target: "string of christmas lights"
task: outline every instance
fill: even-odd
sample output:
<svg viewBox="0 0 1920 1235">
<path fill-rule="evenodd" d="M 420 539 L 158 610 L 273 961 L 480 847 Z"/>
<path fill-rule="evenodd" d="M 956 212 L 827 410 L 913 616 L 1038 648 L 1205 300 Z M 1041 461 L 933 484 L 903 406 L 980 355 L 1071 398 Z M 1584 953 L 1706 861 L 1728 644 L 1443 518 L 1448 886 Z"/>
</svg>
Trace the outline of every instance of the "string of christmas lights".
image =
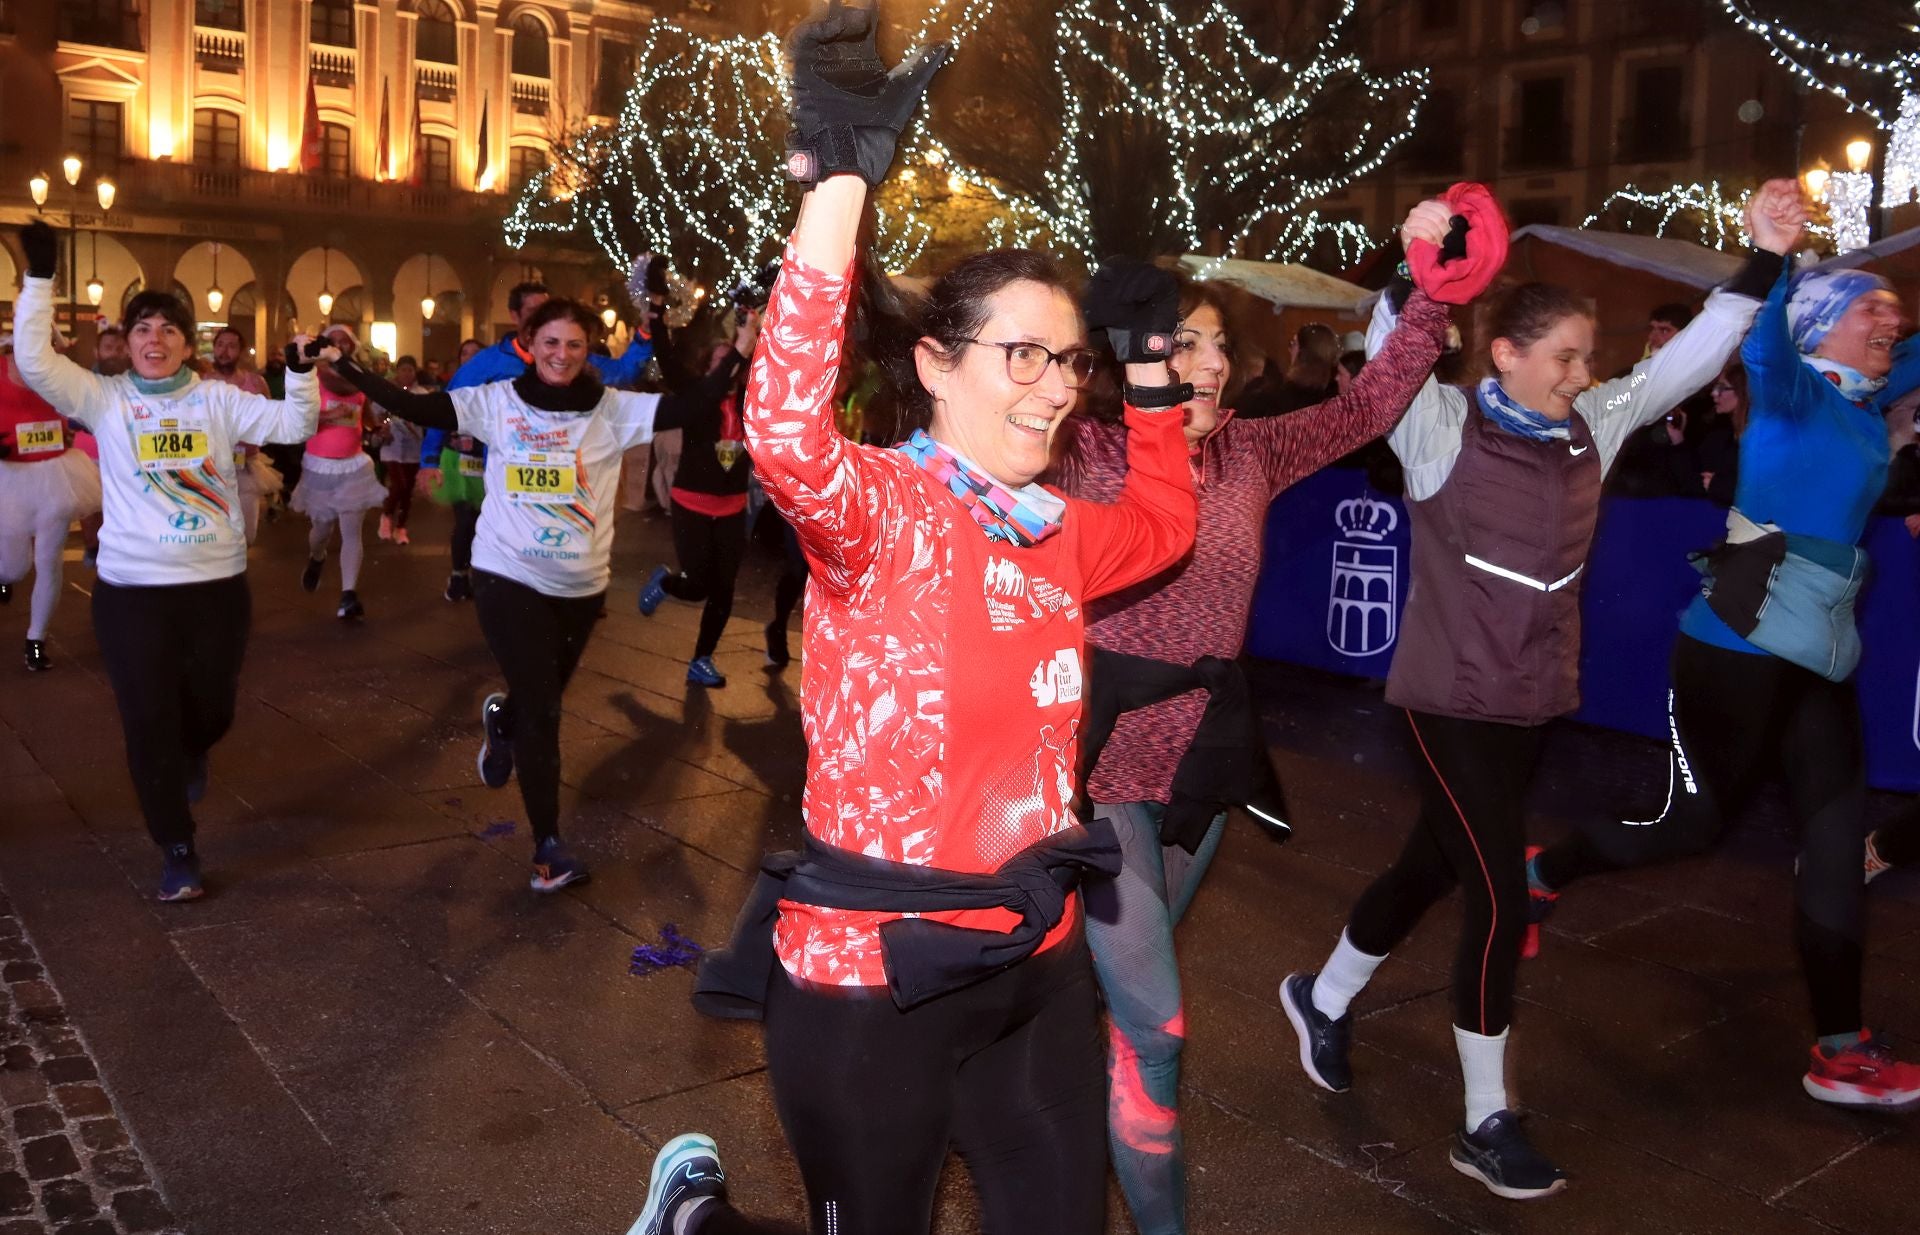
<svg viewBox="0 0 1920 1235">
<path fill-rule="evenodd" d="M 1828 206 L 1833 240 L 1837 252 L 1843 253 L 1866 246 L 1871 240 L 1869 213 L 1875 185 L 1871 172 L 1833 172 L 1829 177 L 1822 195 Z"/>
<path fill-rule="evenodd" d="M 1215 0 L 1189 22 L 1159 0 L 1063 0 L 1055 28 L 1054 66 L 1066 88 L 1055 161 L 1044 172 L 1047 202 L 1021 195 L 961 159 L 934 135 L 926 108 L 902 138 L 900 168 L 876 200 L 876 250 L 888 270 L 907 270 L 934 238 L 929 215 L 970 194 L 988 210 L 988 243 L 1042 247 L 1092 264 L 1099 210 L 1081 160 L 1103 111 L 1116 104 L 1148 122 L 1160 147 L 1155 163 L 1171 178 L 1152 203 L 1187 249 L 1199 248 L 1210 229 L 1229 235 L 1229 254 L 1283 261 L 1330 240 L 1347 262 L 1379 243 L 1358 224 L 1325 220 L 1308 203 L 1377 169 L 1413 128 L 1428 87 L 1423 69 L 1376 77 L 1349 49 L 1358 0 L 1345 0 L 1305 59 L 1296 64 L 1265 52 L 1236 16 Z M 612 130 L 589 131 L 568 144 L 550 169 L 528 181 L 504 226 L 506 242 L 518 249 L 537 234 L 586 230 L 615 265 L 625 268 L 642 249 L 664 253 L 672 266 L 740 280 L 778 250 L 791 213 L 780 136 L 765 123 L 789 111 L 783 48 L 774 34 L 712 39 L 657 20 L 635 51 L 635 76 Z M 909 44 L 918 49 L 937 35 L 961 45 L 996 12 L 996 0 L 975 0 L 950 19 L 951 0 L 932 4 Z M 1330 167 L 1316 175 L 1300 174 L 1309 141 L 1331 123 L 1351 128 Z M 1120 38 L 1157 71 L 1151 82 L 1131 79 L 1113 52 Z M 1277 222 L 1274 241 L 1259 252 L 1246 252 L 1254 233 Z M 1356 88 L 1338 106 L 1319 106 L 1335 87 Z"/>
<path fill-rule="evenodd" d="M 1631 183 L 1612 193 L 1579 227 L 1592 229 L 1602 218 L 1617 209 L 1626 211 L 1625 230 L 1633 231 L 1634 211 L 1645 211 L 1657 216 L 1652 233 L 1663 238 L 1679 218 L 1688 217 L 1696 226 L 1702 245 L 1723 251 L 1731 247 L 1743 249 L 1751 244 L 1746 228 L 1745 207 L 1751 191 L 1741 193 L 1737 198 L 1730 196 L 1717 180 L 1706 184 L 1694 183 L 1654 191 L 1644 190 Z"/>
</svg>

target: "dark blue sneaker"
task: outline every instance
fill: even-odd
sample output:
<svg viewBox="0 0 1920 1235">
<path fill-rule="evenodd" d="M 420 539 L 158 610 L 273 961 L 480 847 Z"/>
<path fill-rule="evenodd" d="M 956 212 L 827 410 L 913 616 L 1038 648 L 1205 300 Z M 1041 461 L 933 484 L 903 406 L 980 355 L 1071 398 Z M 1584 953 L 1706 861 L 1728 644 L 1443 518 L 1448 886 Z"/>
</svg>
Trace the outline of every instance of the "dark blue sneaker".
<svg viewBox="0 0 1920 1235">
<path fill-rule="evenodd" d="M 664 564 L 655 568 L 639 594 L 638 603 L 639 612 L 644 616 L 651 617 L 667 596 L 662 583 L 671 573 Z"/>
<path fill-rule="evenodd" d="M 724 1203 L 726 1197 L 725 1178 L 714 1141 L 703 1133 L 685 1133 L 670 1139 L 657 1156 L 652 1169 L 645 1205 L 626 1235 L 675 1235 L 679 1217 L 692 1206 L 708 1201 Z"/>
<path fill-rule="evenodd" d="M 210 772 L 208 755 L 204 753 L 197 756 L 190 757 L 186 793 L 189 804 L 197 804 L 204 798 L 209 782 Z"/>
<path fill-rule="evenodd" d="M 537 842 L 534 858 L 534 874 L 530 882 L 531 889 L 539 893 L 553 893 L 568 885 L 587 881 L 590 876 L 588 868 L 568 851 L 558 836 Z"/>
<path fill-rule="evenodd" d="M 204 895 L 204 888 L 197 856 L 190 845 L 176 844 L 165 848 L 163 871 L 157 898 L 164 902 L 182 902 L 198 899 Z"/>
<path fill-rule="evenodd" d="M 509 704 L 508 698 L 504 693 L 495 692 L 486 697 L 482 707 L 483 743 L 477 762 L 478 774 L 487 787 L 496 789 L 504 787 L 513 775 L 513 758 Z"/>
<path fill-rule="evenodd" d="M 1283 980 L 1280 990 L 1283 1009 L 1298 1038 L 1301 1065 L 1310 1079 L 1323 1088 L 1336 1093 L 1348 1092 L 1352 1084 L 1350 1060 L 1351 1012 L 1334 1021 L 1319 1011 L 1312 1003 L 1312 993 L 1317 974 L 1292 974 Z"/>
<path fill-rule="evenodd" d="M 1506 1199 L 1525 1200 L 1548 1196 L 1565 1188 L 1567 1176 L 1530 1145 L 1511 1110 L 1501 1110 L 1490 1116 L 1472 1134 L 1456 1128 L 1449 1161 L 1458 1172 L 1481 1181 L 1493 1193 Z"/>
<path fill-rule="evenodd" d="M 686 680 L 689 684 L 715 688 L 725 686 L 727 680 L 717 669 L 711 658 L 702 656 L 695 659 L 689 663 Z"/>
</svg>

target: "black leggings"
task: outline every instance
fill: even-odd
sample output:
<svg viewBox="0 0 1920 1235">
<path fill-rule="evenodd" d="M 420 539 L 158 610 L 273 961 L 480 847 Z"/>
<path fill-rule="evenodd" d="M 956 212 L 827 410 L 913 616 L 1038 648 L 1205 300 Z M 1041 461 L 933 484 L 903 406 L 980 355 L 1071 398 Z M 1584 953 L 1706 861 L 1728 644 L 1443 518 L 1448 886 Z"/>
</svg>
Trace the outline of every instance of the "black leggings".
<svg viewBox="0 0 1920 1235">
<path fill-rule="evenodd" d="M 694 658 L 709 657 L 717 647 L 732 610 L 735 584 L 745 550 L 745 512 L 717 517 L 698 514 L 675 502 L 672 512 L 673 537 L 682 572 L 664 578 L 661 586 L 668 594 L 680 600 L 694 602 L 705 601 Z"/>
<path fill-rule="evenodd" d="M 454 525 L 450 545 L 453 571 L 465 572 L 471 569 L 472 548 L 482 507 L 478 503 L 454 502 L 452 508 Z"/>
<path fill-rule="evenodd" d="M 792 614 L 802 597 L 811 570 L 793 526 L 782 520 L 782 540 L 785 553 L 784 567 L 776 586 L 773 620 L 772 625 L 783 634 L 787 631 Z"/>
<path fill-rule="evenodd" d="M 1351 944 L 1370 955 L 1386 956 L 1408 935 L 1427 910 L 1458 886 L 1463 895 L 1463 915 L 1453 976 L 1455 1025 L 1478 1035 L 1497 1036 L 1510 1025 L 1515 977 L 1529 908 L 1524 856 L 1526 796 L 1542 746 L 1543 728 L 1407 712 L 1421 773 L 1422 805 L 1420 817 L 1396 863 L 1371 884 L 1354 906 L 1347 930 Z"/>
<path fill-rule="evenodd" d="M 1105 1230 L 1106 1154 L 1105 1083 L 1093 977 L 1084 938 L 1073 939 L 973 986 L 901 1013 L 885 992 L 802 988 L 777 968 L 766 1001 L 765 1045 L 775 1104 L 806 1187 L 812 1230 L 818 1235 L 915 1235 L 931 1230 L 938 1177 L 951 1147 L 963 1157 L 979 1197 L 983 1231 L 990 1235 L 1098 1235 Z M 698 1235 L 747 1235 L 784 1229 L 744 1219 L 730 1209 L 710 1207 Z"/>
<path fill-rule="evenodd" d="M 605 593 L 579 598 L 549 596 L 523 584 L 485 571 L 474 571 L 476 610 L 484 636 L 508 687 L 508 721 L 513 741 L 514 765 L 529 824 L 536 842 L 557 835 L 560 775 L 559 739 L 562 695 L 592 633 Z"/>
<path fill-rule="evenodd" d="M 1661 813 L 1645 822 L 1613 821 L 1575 835 L 1541 855 L 1538 874 L 1550 887 L 1561 888 L 1583 875 L 1699 854 L 1711 848 L 1772 768 L 1782 771 L 1800 832 L 1796 933 L 1818 1035 L 1848 1034 L 1861 1028 L 1865 782 L 1863 740 L 1855 689 L 1851 683 L 1835 683 L 1777 657 L 1730 651 L 1681 635 L 1673 653 L 1668 796 Z"/>
<path fill-rule="evenodd" d="M 1882 860 L 1895 867 L 1912 866 L 1920 863 L 1920 802 L 1913 802 L 1898 815 L 1879 827 L 1874 834 L 1876 851 Z"/>
<path fill-rule="evenodd" d="M 158 845 L 191 844 L 195 829 L 187 794 L 191 764 L 221 739 L 234 719 L 240 671 L 250 628 L 250 593 L 243 573 L 226 579 L 196 584 L 128 587 L 97 580 L 91 603 L 95 632 L 120 713 L 130 774 L 149 834 Z"/>
</svg>

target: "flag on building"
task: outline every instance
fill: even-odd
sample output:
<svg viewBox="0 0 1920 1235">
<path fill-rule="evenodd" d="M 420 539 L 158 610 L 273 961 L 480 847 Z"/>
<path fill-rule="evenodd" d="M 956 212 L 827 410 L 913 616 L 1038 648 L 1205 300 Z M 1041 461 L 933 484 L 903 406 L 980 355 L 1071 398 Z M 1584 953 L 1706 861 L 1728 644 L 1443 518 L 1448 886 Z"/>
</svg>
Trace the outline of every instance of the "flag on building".
<svg viewBox="0 0 1920 1235">
<path fill-rule="evenodd" d="M 475 177 L 475 186 L 478 191 L 489 191 L 491 187 L 489 141 L 489 97 L 484 92 L 478 140 L 478 152 Z"/>
<path fill-rule="evenodd" d="M 377 179 L 384 181 L 392 179 L 389 98 L 389 79 L 383 77 L 381 105 L 378 128 L 376 160 Z"/>
<path fill-rule="evenodd" d="M 299 165 L 299 169 L 305 174 L 319 174 L 324 168 L 324 154 L 315 80 L 314 75 L 309 67 L 307 93 Z"/>
</svg>

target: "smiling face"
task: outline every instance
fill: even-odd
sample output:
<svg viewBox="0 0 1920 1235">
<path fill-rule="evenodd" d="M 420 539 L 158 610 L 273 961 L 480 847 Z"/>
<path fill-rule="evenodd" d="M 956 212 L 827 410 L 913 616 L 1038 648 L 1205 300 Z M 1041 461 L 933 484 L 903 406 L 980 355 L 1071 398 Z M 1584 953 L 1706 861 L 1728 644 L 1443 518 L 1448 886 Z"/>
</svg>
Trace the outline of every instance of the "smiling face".
<svg viewBox="0 0 1920 1235">
<path fill-rule="evenodd" d="M 1220 418 L 1219 400 L 1232 375 L 1231 344 L 1219 309 L 1204 301 L 1179 323 L 1174 340 L 1174 351 L 1169 363 L 1177 383 L 1192 383 L 1195 397 L 1186 405 L 1185 435 L 1190 445 L 1201 441 L 1218 426 Z"/>
<path fill-rule="evenodd" d="M 1903 324 L 1899 300 L 1891 290 L 1873 290 L 1857 297 L 1815 350 L 1814 355 L 1849 366 L 1869 378 L 1883 378 L 1892 370 L 1892 349 L 1899 339 Z"/>
<path fill-rule="evenodd" d="M 144 317 L 134 324 L 128 336 L 133 371 L 143 379 L 158 381 L 173 377 L 179 371 L 193 351 L 193 344 L 174 323 L 155 313 Z"/>
<path fill-rule="evenodd" d="M 546 322 L 537 329 L 531 343 L 535 372 L 542 382 L 556 386 L 568 386 L 579 376 L 587 363 L 589 348 L 586 333 L 578 323 L 569 318 L 562 317 Z"/>
<path fill-rule="evenodd" d="M 1591 367 L 1594 350 L 1595 325 L 1593 319 L 1583 314 L 1561 316 L 1551 329 L 1527 347 L 1517 347 L 1511 339 L 1496 338 L 1490 350 L 1504 390 L 1516 402 L 1558 421 L 1571 416 L 1574 399 L 1591 385 Z"/>
<path fill-rule="evenodd" d="M 963 455 L 1000 483 L 1015 488 L 1030 484 L 1047 468 L 1052 440 L 1077 400 L 1058 363 L 1049 363 L 1036 382 L 1024 386 L 1009 377 L 1007 352 L 991 344 L 1032 342 L 1058 353 L 1084 346 L 1084 330 L 1075 302 L 1062 288 L 1022 279 L 1007 285 L 988 299 L 988 315 L 978 333 L 979 345 L 962 345 L 947 364 L 936 340 L 922 339 L 914 353 L 920 381 L 934 397 L 934 412 L 928 431 L 934 439 Z"/>
</svg>

